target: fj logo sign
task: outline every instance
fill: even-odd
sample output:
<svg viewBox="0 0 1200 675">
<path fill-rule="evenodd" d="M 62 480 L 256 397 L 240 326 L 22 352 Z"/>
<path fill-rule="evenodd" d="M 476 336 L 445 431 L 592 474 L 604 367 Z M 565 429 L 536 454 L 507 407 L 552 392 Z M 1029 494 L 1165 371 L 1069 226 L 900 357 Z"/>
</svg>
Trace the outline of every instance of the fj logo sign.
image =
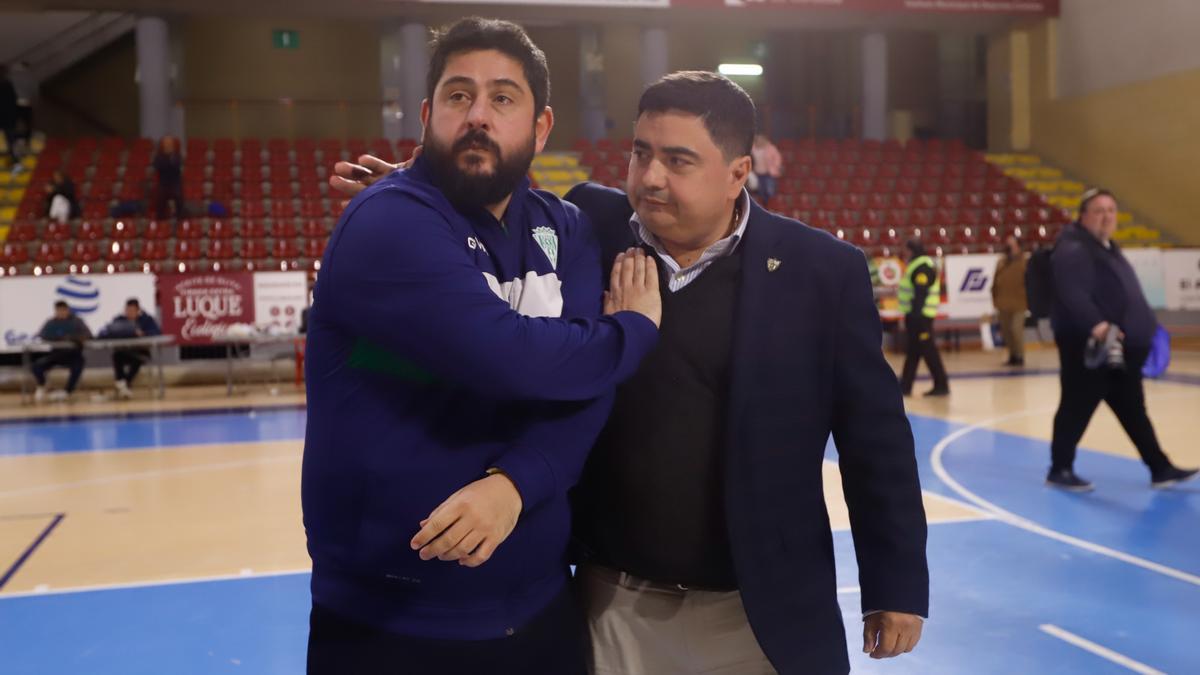
<svg viewBox="0 0 1200 675">
<path fill-rule="evenodd" d="M 545 226 L 533 228 L 532 235 L 536 242 L 543 251 L 553 268 L 557 269 L 558 247 L 558 238 L 556 233 L 552 228 Z"/>
<path fill-rule="evenodd" d="M 980 292 L 987 286 L 988 278 L 982 268 L 970 268 L 967 274 L 960 289 L 961 292 Z"/>
</svg>

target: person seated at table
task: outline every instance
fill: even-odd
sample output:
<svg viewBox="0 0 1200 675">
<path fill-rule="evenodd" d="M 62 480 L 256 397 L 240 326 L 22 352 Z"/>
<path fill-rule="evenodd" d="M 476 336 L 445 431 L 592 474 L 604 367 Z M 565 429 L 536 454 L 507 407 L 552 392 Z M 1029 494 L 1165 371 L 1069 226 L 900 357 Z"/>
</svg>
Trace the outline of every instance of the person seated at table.
<svg viewBox="0 0 1200 675">
<path fill-rule="evenodd" d="M 115 317 L 101 332 L 100 337 L 106 339 L 125 339 L 161 335 L 161 330 L 154 318 L 141 310 L 139 301 L 136 297 L 127 300 L 124 313 Z M 142 365 L 149 360 L 150 354 L 149 349 L 143 347 L 131 348 L 113 349 L 112 360 L 114 369 L 116 396 L 121 399 L 128 399 L 132 397 L 131 386 Z"/>
<path fill-rule="evenodd" d="M 49 401 L 66 401 L 76 388 L 84 367 L 83 344 L 92 338 L 91 332 L 85 322 L 72 312 L 68 304 L 63 301 L 56 301 L 54 316 L 46 321 L 37 335 L 41 340 L 54 343 L 73 343 L 69 346 L 55 345 L 50 352 L 35 360 L 32 365 L 32 373 L 37 383 L 35 394 L 35 402 L 40 403 L 47 399 L 46 384 L 46 372 L 54 367 L 61 366 L 69 368 L 69 377 L 65 390 L 56 390 L 49 393 Z"/>
</svg>

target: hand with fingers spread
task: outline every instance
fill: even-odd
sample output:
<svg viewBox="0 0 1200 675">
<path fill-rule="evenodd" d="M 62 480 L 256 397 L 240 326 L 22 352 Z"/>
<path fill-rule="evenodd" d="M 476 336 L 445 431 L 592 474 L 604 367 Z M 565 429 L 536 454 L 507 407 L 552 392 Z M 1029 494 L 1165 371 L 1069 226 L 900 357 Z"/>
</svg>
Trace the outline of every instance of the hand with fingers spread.
<svg viewBox="0 0 1200 675">
<path fill-rule="evenodd" d="M 333 172 L 329 179 L 329 186 L 349 199 L 385 176 L 397 170 L 410 168 L 413 162 L 421 153 L 421 146 L 416 146 L 410 159 L 398 164 L 392 164 L 372 155 L 361 155 L 355 163 L 340 161 L 334 165 Z"/>
<path fill-rule="evenodd" d="M 898 612 L 881 611 L 866 616 L 864 620 L 864 640 L 863 653 L 869 654 L 874 659 L 890 658 L 912 651 L 920 640 L 923 626 L 923 619 L 917 615 Z"/>
<path fill-rule="evenodd" d="M 611 273 L 609 290 L 604 293 L 604 313 L 610 315 L 622 311 L 632 311 L 642 314 L 653 321 L 657 327 L 661 324 L 662 305 L 659 287 L 657 263 L 640 248 L 631 248 L 617 255 Z"/>
<path fill-rule="evenodd" d="M 422 560 L 458 561 L 461 566 L 478 567 L 488 560 L 497 548 L 513 531 L 523 507 L 523 501 L 513 482 L 502 473 L 495 473 L 467 485 L 450 496 L 420 523 L 421 529 L 410 542 L 411 549 L 419 551 Z"/>
</svg>

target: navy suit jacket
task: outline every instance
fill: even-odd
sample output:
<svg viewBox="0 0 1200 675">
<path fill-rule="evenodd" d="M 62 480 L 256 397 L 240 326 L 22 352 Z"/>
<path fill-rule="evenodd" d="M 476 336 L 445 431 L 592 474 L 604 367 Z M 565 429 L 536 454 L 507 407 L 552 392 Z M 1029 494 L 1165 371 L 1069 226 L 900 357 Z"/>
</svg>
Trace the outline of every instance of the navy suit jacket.
<svg viewBox="0 0 1200 675">
<path fill-rule="evenodd" d="M 823 494 L 822 463 L 830 434 L 836 445 L 858 562 L 863 611 L 886 610 L 928 615 L 927 531 L 911 432 L 896 376 L 883 357 L 881 327 L 863 252 L 825 233 L 753 205 L 741 249 L 743 273 L 737 310 L 728 418 L 724 482 L 727 518 L 738 584 L 752 629 L 765 654 L 781 674 L 843 674 L 849 672 L 846 639 L 837 597 L 832 534 Z M 628 221 L 633 212 L 623 191 L 583 183 L 565 196 L 590 216 L 602 249 L 606 280 L 616 253 L 637 244 Z"/>
</svg>

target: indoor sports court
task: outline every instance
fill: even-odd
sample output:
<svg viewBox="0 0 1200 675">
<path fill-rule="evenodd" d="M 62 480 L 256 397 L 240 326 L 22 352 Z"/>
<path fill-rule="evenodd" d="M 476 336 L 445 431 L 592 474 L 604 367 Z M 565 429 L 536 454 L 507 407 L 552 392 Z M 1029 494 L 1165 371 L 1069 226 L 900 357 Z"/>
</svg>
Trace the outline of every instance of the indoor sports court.
<svg viewBox="0 0 1200 675">
<path fill-rule="evenodd" d="M 905 355 L 918 360 L 916 385 L 905 399 L 928 528 L 929 613 L 915 651 L 880 661 L 861 653 L 863 608 L 850 513 L 832 438 L 820 468 L 852 673 L 885 675 L 1188 675 L 1200 667 L 1200 482 L 1182 474 L 1157 486 L 1113 410 L 1101 404 L 1082 437 L 1072 473 L 1049 485 L 1055 417 L 1063 391 L 1050 314 L 1074 309 L 1034 288 L 1077 277 L 1051 268 L 1052 248 L 1089 227 L 1088 200 L 1110 198 L 1105 250 L 1121 252 L 1126 292 L 1140 292 L 1158 330 L 1145 372 L 1145 407 L 1162 448 L 1176 468 L 1200 468 L 1200 230 L 1194 178 L 1200 170 L 1200 5 L 1192 0 L 996 0 L 989 2 L 882 0 L 573 0 L 268 2 L 91 0 L 62 4 L 35 0 L 0 7 L 0 531 L 0 675 L 296 674 L 306 672 L 313 574 L 301 509 L 301 471 L 311 399 L 310 307 L 348 206 L 347 186 L 378 168 L 344 173 L 335 163 L 404 162 L 422 142 L 431 31 L 475 13 L 520 24 L 549 61 L 555 128 L 525 174 L 533 187 L 560 197 L 582 182 L 630 190 L 644 144 L 630 123 L 644 89 L 674 71 L 719 72 L 748 94 L 770 155 L 755 140 L 745 198 L 862 249 L 885 334 L 881 348 L 904 388 Z M 1086 357 L 1116 370 L 1125 333 L 1104 327 Z M 1023 261 L 1015 311 L 1000 289 L 1002 268 Z M 931 374 L 929 353 L 945 364 L 949 387 Z M 557 271 L 558 244 L 534 238 Z M 797 263 L 769 257 L 766 270 L 791 272 Z M 933 274 L 914 275 L 925 259 Z"/>
<path fill-rule="evenodd" d="M 0 431 L 3 446 L 0 519 L 5 567 L 0 598 L 5 672 L 174 673 L 246 672 L 301 673 L 307 629 L 308 575 L 297 493 L 305 416 L 301 395 L 270 397 L 256 391 L 229 403 L 217 398 L 138 404 L 116 413 L 99 406 L 77 406 L 69 417 L 7 407 Z M 880 662 L 854 656 L 854 673 L 1188 673 L 1197 663 L 1187 637 L 1200 626 L 1200 549 L 1190 532 L 1200 510 L 1200 489 L 1193 484 L 1163 491 L 1149 491 L 1147 474 L 1112 415 L 1101 409 L 1084 441 L 1078 470 L 1096 482 L 1096 492 L 1082 496 L 1048 490 L 1043 483 L 1051 421 L 1057 400 L 1054 353 L 1038 350 L 1027 373 L 996 372 L 991 355 L 949 357 L 956 389 L 950 401 L 915 401 L 910 409 L 930 529 L 931 613 L 922 648 L 904 659 Z M 1199 463 L 1191 418 L 1200 407 L 1200 358 L 1184 355 L 1167 378 L 1147 384 L 1149 405 L 1163 445 L 1183 466 Z M 831 447 L 826 464 L 826 497 L 835 531 L 840 593 L 851 646 L 859 629 L 856 567 L 838 478 L 836 453 Z"/>
</svg>

